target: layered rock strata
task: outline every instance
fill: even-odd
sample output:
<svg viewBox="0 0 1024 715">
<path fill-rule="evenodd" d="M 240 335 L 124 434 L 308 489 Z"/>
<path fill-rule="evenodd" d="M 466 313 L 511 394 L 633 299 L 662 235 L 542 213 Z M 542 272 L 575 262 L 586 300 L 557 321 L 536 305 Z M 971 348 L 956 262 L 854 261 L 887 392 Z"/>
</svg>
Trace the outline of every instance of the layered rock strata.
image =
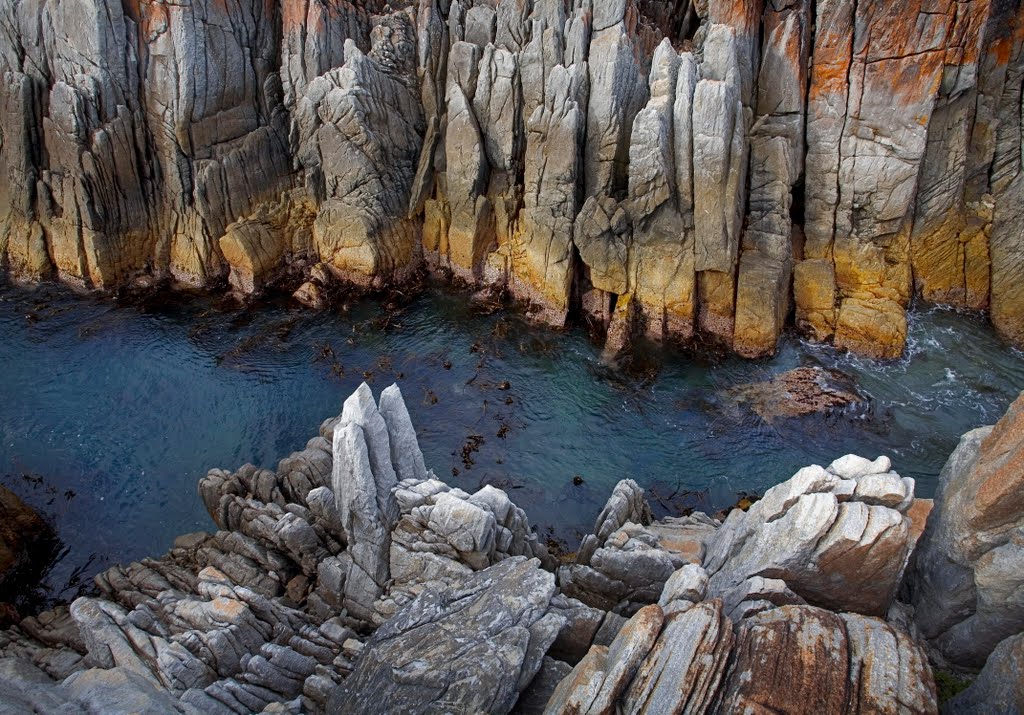
<svg viewBox="0 0 1024 715">
<path fill-rule="evenodd" d="M 895 473 L 889 460 L 846 455 L 826 467 L 807 466 L 745 510 L 734 509 L 722 523 L 699 513 L 653 521 L 642 489 L 630 479 L 619 482 L 572 563 L 558 566 L 504 492 L 487 486 L 472 495 L 444 484 L 426 469 L 401 392 L 392 385 L 376 401 L 365 383 L 307 445 L 270 469 L 210 470 L 199 491 L 219 531 L 181 536 L 166 556 L 110 569 L 96 577 L 97 593 L 0 631 L 0 712 L 320 713 L 390 712 L 596 713 L 785 711 L 815 713 L 936 713 L 938 703 L 928 654 L 985 667 L 974 684 L 947 705 L 950 712 L 990 712 L 989 704 L 1019 704 L 1020 626 L 1013 618 L 1012 583 L 990 579 L 983 554 L 972 579 L 958 571 L 949 547 L 962 545 L 947 523 L 953 508 L 987 524 L 970 543 L 995 544 L 994 520 L 1019 521 L 1024 509 L 1012 499 L 986 500 L 988 482 L 1011 471 L 1022 440 L 1015 430 L 1019 404 L 982 441 L 972 432 L 953 456 L 910 571 L 903 574 L 928 508 L 914 497 L 914 482 Z M 966 584 L 975 589 L 971 613 L 936 637 L 931 621 L 946 623 Z M 1012 536 L 993 547 L 1000 563 L 1019 564 L 1024 553 Z M 893 599 L 902 580 L 913 597 L 908 605 Z M 933 600 L 941 583 L 948 584 L 945 602 Z M 969 492 L 973 507 L 955 501 Z"/>
<path fill-rule="evenodd" d="M 573 313 L 590 316 L 616 351 L 636 335 L 681 341 L 702 333 L 748 357 L 771 354 L 787 320 L 818 340 L 884 358 L 901 353 L 907 333 L 906 312 L 913 298 L 990 311 L 995 328 L 1017 344 L 1024 342 L 1021 137 L 1022 12 L 1018 1 L 922 2 L 593 0 L 422 0 L 387 5 L 377 0 L 241 0 L 241 4 L 13 0 L 0 9 L 0 255 L 10 273 L 30 279 L 51 276 L 104 289 L 167 276 L 205 286 L 226 277 L 239 292 L 255 292 L 286 270 L 295 278 L 319 263 L 328 276 L 363 286 L 399 282 L 424 262 L 475 284 L 500 284 L 535 304 L 537 318 L 560 325 Z M 297 298 L 322 305 L 323 277 L 308 277 Z"/>
</svg>

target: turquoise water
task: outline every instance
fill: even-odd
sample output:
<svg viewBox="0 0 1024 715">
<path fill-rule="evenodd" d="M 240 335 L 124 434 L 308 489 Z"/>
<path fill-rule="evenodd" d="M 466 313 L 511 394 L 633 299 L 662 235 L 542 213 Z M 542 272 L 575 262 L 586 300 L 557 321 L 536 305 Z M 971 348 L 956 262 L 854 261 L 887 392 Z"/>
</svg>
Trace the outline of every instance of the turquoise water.
<svg viewBox="0 0 1024 715">
<path fill-rule="evenodd" d="M 847 452 L 890 455 L 899 473 L 917 478 L 919 495 L 931 495 L 938 472 L 962 431 L 995 421 L 1024 386 L 1024 356 L 1002 345 L 981 317 L 931 307 L 913 315 L 906 357 L 888 364 L 865 360 L 786 336 L 775 359 L 755 361 L 650 351 L 641 370 L 617 371 L 600 364 L 600 350 L 581 329 L 559 333 L 529 325 L 509 311 L 484 316 L 462 295 L 435 288 L 397 307 L 369 301 L 319 314 L 273 299 L 246 307 L 226 298 L 181 295 L 114 301 L 47 285 L 31 289 L 0 285 L 0 479 L 53 520 L 66 549 L 46 582 L 53 594 L 72 595 L 77 585 L 108 564 L 165 552 L 177 534 L 212 526 L 196 494 L 196 482 L 211 467 L 235 468 L 248 461 L 266 467 L 304 444 L 365 378 L 377 393 L 396 380 L 404 392 L 428 465 L 450 483 L 471 491 L 488 482 L 506 489 L 541 531 L 572 546 L 589 527 L 615 482 L 630 476 L 651 490 L 653 506 L 662 513 L 690 508 L 713 511 L 732 504 L 741 492 L 760 493 L 806 464 L 827 462 Z M 726 390 L 803 364 L 841 370 L 871 399 L 868 409 L 766 423 L 727 397 Z"/>
</svg>

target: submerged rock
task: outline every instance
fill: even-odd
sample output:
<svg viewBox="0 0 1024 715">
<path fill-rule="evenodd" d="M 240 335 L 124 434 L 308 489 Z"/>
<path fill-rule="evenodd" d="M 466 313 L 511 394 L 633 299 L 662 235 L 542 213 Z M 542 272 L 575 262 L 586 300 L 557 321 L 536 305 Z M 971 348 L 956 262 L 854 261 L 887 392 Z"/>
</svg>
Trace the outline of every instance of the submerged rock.
<svg viewBox="0 0 1024 715">
<path fill-rule="evenodd" d="M 12 601 L 35 588 L 41 573 L 49 565 L 53 555 L 54 535 L 48 524 L 15 494 L 0 485 L 0 626 L 6 625 L 8 617 L 16 618 L 14 607 L 4 608 L 6 601 Z"/>
<path fill-rule="evenodd" d="M 765 381 L 731 388 L 728 392 L 729 397 L 746 406 L 769 423 L 781 418 L 801 417 L 806 415 L 828 413 L 838 409 L 866 405 L 867 399 L 858 393 L 848 378 L 836 371 L 815 367 L 799 367 L 772 377 Z"/>
</svg>

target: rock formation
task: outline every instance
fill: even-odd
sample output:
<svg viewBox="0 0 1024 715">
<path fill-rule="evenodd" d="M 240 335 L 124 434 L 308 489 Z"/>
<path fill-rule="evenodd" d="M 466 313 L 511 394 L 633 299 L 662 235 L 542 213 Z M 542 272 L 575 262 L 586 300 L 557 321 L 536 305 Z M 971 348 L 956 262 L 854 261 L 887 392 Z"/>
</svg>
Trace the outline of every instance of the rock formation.
<svg viewBox="0 0 1024 715">
<path fill-rule="evenodd" d="M 766 422 L 771 423 L 780 418 L 788 418 L 816 414 L 826 414 L 836 410 L 843 410 L 865 405 L 868 399 L 860 395 L 850 379 L 837 371 L 816 367 L 803 366 L 775 375 L 764 381 L 740 385 L 726 391 L 727 396 L 751 410 Z"/>
<path fill-rule="evenodd" d="M 965 434 L 941 473 L 934 507 L 917 548 L 914 567 L 908 576 L 917 627 L 930 645 L 950 664 L 980 668 L 1000 641 L 1024 630 L 1024 496 L 1024 398 L 1019 398 L 995 427 L 981 428 Z"/>
<path fill-rule="evenodd" d="M 329 713 L 385 712 L 604 713 L 681 712 L 936 713 L 938 704 L 929 658 L 983 669 L 974 684 L 945 706 L 949 712 L 985 712 L 1020 705 L 1021 624 L 1017 618 L 1021 549 L 1019 500 L 1020 400 L 996 427 L 967 434 L 943 474 L 943 484 L 909 572 L 903 576 L 928 505 L 914 498 L 914 481 L 895 474 L 889 459 L 845 455 L 824 468 L 812 464 L 773 488 L 745 511 L 736 508 L 721 522 L 699 513 L 654 521 L 640 485 L 625 479 L 616 486 L 572 564 L 557 565 L 507 494 L 488 485 L 472 494 L 450 487 L 428 472 L 398 386 L 387 387 L 376 402 L 364 383 L 306 445 L 271 469 L 211 470 L 198 487 L 218 531 L 180 536 L 166 556 L 109 569 L 95 578 L 96 592 L 0 631 L 0 712 Z M 912 601 L 893 602 L 902 579 Z"/>
<path fill-rule="evenodd" d="M 977 679 L 966 689 L 946 704 L 942 712 L 957 715 L 968 715 L 976 713 L 1017 712 L 1024 710 L 1024 633 L 1020 633 L 1001 642 L 989 656 Z"/>
<path fill-rule="evenodd" d="M 626 624 L 610 647 L 595 647 L 558 686 L 544 712 L 551 715 L 565 713 L 660 712 L 723 713 L 771 711 L 793 713 L 936 713 L 936 703 L 930 670 L 922 650 L 904 634 L 881 620 L 854 614 L 838 614 L 808 606 L 783 606 L 754 616 L 736 625 L 723 614 L 720 600 L 692 601 L 700 595 L 692 594 L 641 610 Z"/>
<path fill-rule="evenodd" d="M 871 355 L 892 358 L 904 348 L 907 309 L 915 294 L 927 300 L 990 311 L 994 325 L 1008 339 L 1024 345 L 1021 136 L 1022 12 L 1018 0 L 920 3 L 721 0 L 423 0 L 388 4 L 375 0 L 242 0 L 232 7 L 207 0 L 186 3 L 11 0 L 0 9 L 0 258 L 10 273 L 30 280 L 50 276 L 103 289 L 162 278 L 209 286 L 226 277 L 236 291 L 255 292 L 285 272 L 297 281 L 317 263 L 350 284 L 377 286 L 400 281 L 424 262 L 475 284 L 501 284 L 534 303 L 537 318 L 558 325 L 577 312 L 606 330 L 612 352 L 640 333 L 657 340 L 685 340 L 700 332 L 746 356 L 770 355 L 790 314 L 807 335 Z M 323 280 L 312 279 L 296 295 L 304 303 L 322 305 Z"/>
</svg>

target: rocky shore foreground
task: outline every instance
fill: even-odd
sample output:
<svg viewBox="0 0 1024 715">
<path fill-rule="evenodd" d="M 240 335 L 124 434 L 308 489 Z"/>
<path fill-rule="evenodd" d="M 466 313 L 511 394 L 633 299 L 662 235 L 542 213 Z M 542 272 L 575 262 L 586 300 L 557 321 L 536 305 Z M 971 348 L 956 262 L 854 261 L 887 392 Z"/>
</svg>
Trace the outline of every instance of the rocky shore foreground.
<svg viewBox="0 0 1024 715">
<path fill-rule="evenodd" d="M 301 301 L 321 305 L 336 284 L 399 285 L 425 265 L 478 285 L 496 285 L 536 304 L 538 318 L 561 325 L 572 312 L 603 328 L 614 351 L 640 333 L 659 340 L 711 339 L 748 356 L 771 354 L 788 319 L 813 338 L 875 356 L 899 356 L 907 336 L 906 310 L 914 298 L 988 311 L 1005 338 L 1024 345 L 1024 175 L 1021 150 L 1024 19 L 1020 0 L 293 0 L 5 0 L 0 6 L 0 266 L 25 279 L 52 277 L 104 290 L 167 280 L 253 292 L 285 275 Z"/>
<path fill-rule="evenodd" d="M 943 469 L 935 502 L 914 497 L 915 480 L 898 476 L 889 459 L 846 455 L 826 466 L 808 465 L 744 510 L 734 508 L 722 522 L 700 513 L 654 520 L 641 488 L 630 479 L 619 482 L 574 557 L 554 558 L 504 492 L 489 485 L 472 494 L 448 486 L 427 469 L 398 386 L 386 388 L 377 402 L 364 383 L 305 447 L 282 460 L 275 471 L 247 465 L 235 472 L 213 469 L 198 486 L 218 532 L 182 535 L 165 556 L 110 569 L 95 578 L 98 592 L 0 631 L 0 713 L 11 713 L 763 713 L 935 713 L 940 709 L 935 679 L 975 678 L 970 686 L 941 705 L 948 713 L 1014 713 L 1024 705 L 1024 395 L 995 426 L 967 432 Z"/>
</svg>

